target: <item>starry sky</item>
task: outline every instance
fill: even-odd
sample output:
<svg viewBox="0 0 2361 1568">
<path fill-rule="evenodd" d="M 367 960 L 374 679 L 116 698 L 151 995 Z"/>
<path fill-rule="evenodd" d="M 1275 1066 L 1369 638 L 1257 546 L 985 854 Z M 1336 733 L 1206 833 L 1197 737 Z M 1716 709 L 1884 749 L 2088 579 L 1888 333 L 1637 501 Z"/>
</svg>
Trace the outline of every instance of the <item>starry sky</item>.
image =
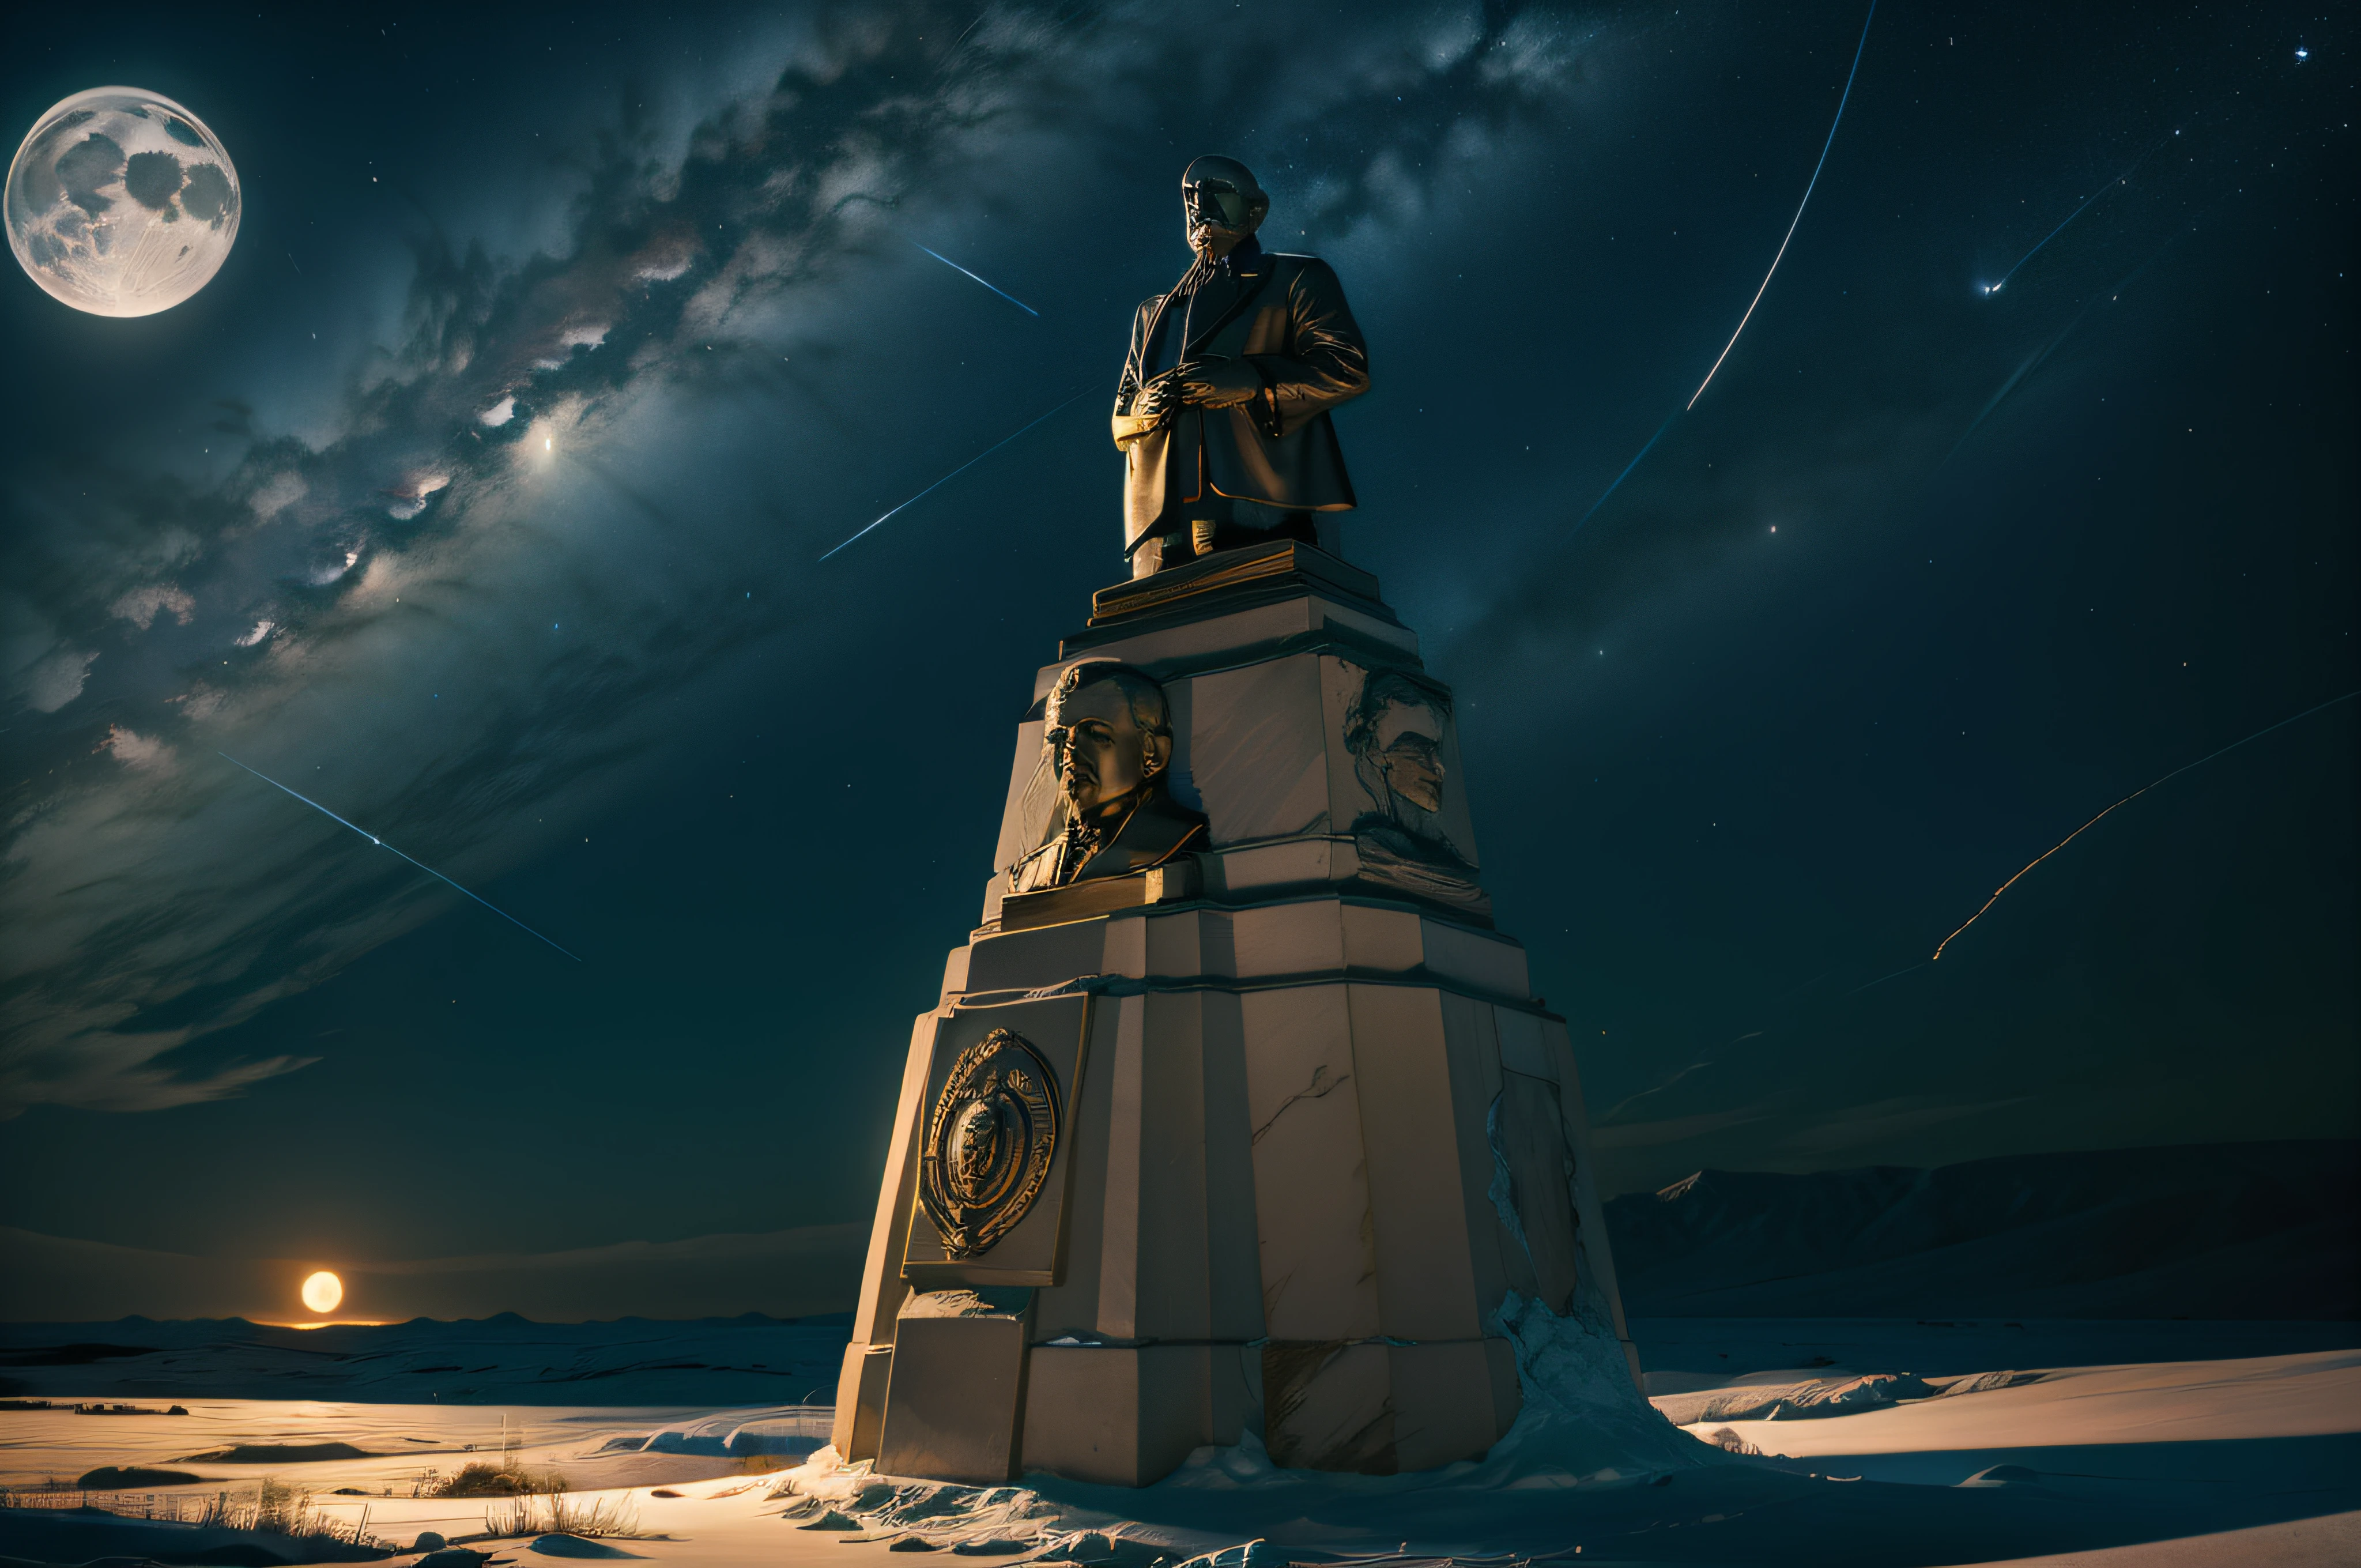
<svg viewBox="0 0 2361 1568">
<path fill-rule="evenodd" d="M 1133 305 L 1183 269 L 1176 175 L 1199 152 L 1243 158 L 1274 196 L 1266 242 L 1332 260 L 1371 343 L 1375 390 L 1337 417 L 1362 504 L 1345 537 L 1458 694 L 1465 773 L 1499 916 L 1573 1031 L 1610 1190 L 1654 1187 L 1703 1166 L 1800 1170 L 2028 1152 L 2361 1134 L 2355 953 L 2356 575 L 2354 46 L 2350 21 L 2291 5 L 1880 7 L 1810 203 L 1745 330 L 1693 410 L 1680 412 L 1763 282 L 1836 116 L 1865 12 L 1856 6 L 1150 3 L 221 11 L 141 5 L 17 18 L 0 76 L 8 124 L 104 82 L 177 97 L 223 137 L 244 181 L 243 229 L 220 277 L 183 307 L 137 322 L 76 315 L 11 270 L 0 289 L 0 1228 L 201 1257 L 390 1260 L 540 1253 L 866 1222 L 911 1019 L 975 918 L 1030 679 L 1120 566 L 1117 459 L 1103 422 Z M 2330 704 L 2124 806 L 2017 885 L 1932 966 L 1927 954 L 2019 866 L 2140 784 L 2323 702 Z M 578 963 L 225 762 L 266 771 L 482 894 Z M 1089 393 L 825 563 L 830 547 L 1076 392 Z"/>
</svg>

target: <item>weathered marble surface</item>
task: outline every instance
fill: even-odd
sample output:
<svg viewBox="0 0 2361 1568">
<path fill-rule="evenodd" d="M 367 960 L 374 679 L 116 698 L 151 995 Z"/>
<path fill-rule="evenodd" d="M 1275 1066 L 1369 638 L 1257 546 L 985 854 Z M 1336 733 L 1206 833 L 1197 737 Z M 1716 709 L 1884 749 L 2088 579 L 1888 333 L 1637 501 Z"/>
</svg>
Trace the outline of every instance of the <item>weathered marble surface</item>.
<svg viewBox="0 0 2361 1568">
<path fill-rule="evenodd" d="M 1026 929 L 1001 930 L 996 873 L 977 931 L 947 959 L 939 1004 L 917 1020 L 839 1406 L 838 1447 L 895 1469 L 896 1401 L 910 1402 L 916 1431 L 950 1406 L 915 1380 L 939 1378 L 939 1336 L 1004 1332 L 908 1318 L 903 1267 L 928 1071 L 939 1030 L 972 1029 L 975 1013 L 1044 990 L 1089 994 L 1092 1021 L 1071 1104 L 1071 1175 L 1061 1266 L 1022 1307 L 1024 1379 L 968 1452 L 931 1437 L 933 1463 L 988 1470 L 1007 1431 L 1019 1465 L 1127 1486 L 1156 1480 L 1194 1448 L 1257 1431 L 1282 1464 L 1385 1472 L 1429 1467 L 1482 1453 L 1516 1417 L 1514 1359 L 1488 1319 L 1510 1289 L 1564 1310 L 1587 1288 L 1623 1332 L 1567 1029 L 1532 992 L 1523 948 L 1489 927 L 1448 694 L 1418 671 L 1415 639 L 1378 605 L 1326 600 L 1317 588 L 1133 634 L 1103 628 L 1081 657 L 1122 657 L 1164 682 L 1174 717 L 1174 796 L 1206 812 L 1211 838 L 1191 897 Z M 1370 762 L 1365 703 L 1357 753 L 1347 737 L 1374 671 L 1438 695 L 1423 716 L 1443 782 L 1439 810 L 1402 810 Z M 1000 872 L 1058 828 L 1036 713 L 1019 719 L 994 866 Z M 1422 890 L 1372 864 L 1407 845 L 1440 880 Z M 985 1367 L 962 1386 L 996 1387 L 1002 1351 L 978 1349 Z M 1037 701 L 1072 660 L 1040 671 Z"/>
</svg>

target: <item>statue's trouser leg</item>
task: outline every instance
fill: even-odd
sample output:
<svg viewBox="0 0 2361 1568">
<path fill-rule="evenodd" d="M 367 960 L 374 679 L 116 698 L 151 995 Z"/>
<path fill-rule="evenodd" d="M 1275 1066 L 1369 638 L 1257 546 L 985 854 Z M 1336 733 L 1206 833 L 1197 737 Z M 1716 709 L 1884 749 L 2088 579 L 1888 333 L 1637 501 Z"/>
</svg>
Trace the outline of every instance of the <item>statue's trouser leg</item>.
<svg viewBox="0 0 2361 1568">
<path fill-rule="evenodd" d="M 1313 514 L 1307 510 L 1286 509 L 1249 500 L 1224 499 L 1226 516 L 1215 516 L 1210 545 L 1200 544 L 1195 553 L 1238 548 L 1285 537 L 1316 544 L 1320 542 Z"/>
<path fill-rule="evenodd" d="M 1211 495 L 1201 500 L 1174 506 L 1168 531 L 1143 540 L 1130 554 L 1134 580 L 1190 563 L 1192 559 L 1216 551 L 1241 548 L 1275 539 L 1290 538 L 1334 550 L 1333 541 L 1324 543 L 1318 513 Z M 1333 525 L 1324 532 L 1334 534 Z"/>
</svg>

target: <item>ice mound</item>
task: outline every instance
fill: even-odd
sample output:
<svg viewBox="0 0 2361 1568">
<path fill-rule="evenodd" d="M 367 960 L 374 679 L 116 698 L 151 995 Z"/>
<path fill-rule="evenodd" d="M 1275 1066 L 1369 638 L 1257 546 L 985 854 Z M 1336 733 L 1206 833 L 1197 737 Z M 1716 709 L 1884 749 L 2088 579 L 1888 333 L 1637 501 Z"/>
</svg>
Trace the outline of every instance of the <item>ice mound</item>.
<svg viewBox="0 0 2361 1568">
<path fill-rule="evenodd" d="M 1511 1430 L 1470 1472 L 1494 1485 L 1548 1478 L 1610 1480 L 1730 1462 L 1730 1455 L 1678 1430 L 1635 1387 L 1622 1348 L 1598 1305 L 1586 1295 L 1577 1295 L 1569 1316 L 1559 1318 L 1540 1302 L 1509 1293 L 1494 1321 L 1514 1346 L 1524 1405 Z"/>
</svg>

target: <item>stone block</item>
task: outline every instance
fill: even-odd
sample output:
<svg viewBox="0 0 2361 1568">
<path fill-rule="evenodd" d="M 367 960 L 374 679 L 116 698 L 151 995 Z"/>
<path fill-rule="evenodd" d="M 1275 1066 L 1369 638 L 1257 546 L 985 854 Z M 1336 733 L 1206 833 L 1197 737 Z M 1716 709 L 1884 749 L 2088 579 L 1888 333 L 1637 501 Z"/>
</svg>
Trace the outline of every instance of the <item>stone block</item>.
<svg viewBox="0 0 2361 1568">
<path fill-rule="evenodd" d="M 1255 905 L 1231 913 L 1233 975 L 1245 979 L 1336 973 L 1345 967 L 1344 936 L 1338 902 L 1332 897 Z"/>
<path fill-rule="evenodd" d="M 1157 1245 L 1144 1235 L 1140 1202 L 1142 1146 L 1146 1092 L 1143 1036 L 1147 997 L 1123 998 L 1116 1005 L 1118 1020 L 1113 1050 L 1101 1066 L 1108 1080 L 1097 1305 L 1092 1334 L 1126 1339 L 1136 1338 L 1142 1248 Z"/>
<path fill-rule="evenodd" d="M 1310 985 L 1240 994 L 1264 1320 L 1274 1338 L 1306 1341 L 1363 1339 L 1380 1332 L 1374 1237 L 1347 1001 L 1342 985 Z"/>
<path fill-rule="evenodd" d="M 1355 970 L 1408 973 L 1426 963 L 1422 917 L 1411 910 L 1345 901 L 1340 910 L 1344 964 Z"/>
<path fill-rule="evenodd" d="M 1223 918 L 1212 911 L 1200 908 L 1162 915 L 1152 915 L 1143 918 L 1145 975 L 1159 978 L 1191 979 L 1213 972 L 1207 968 L 1207 945 L 1202 938 L 1207 922 Z"/>
<path fill-rule="evenodd" d="M 1274 644 L 1325 640 L 1384 650 L 1413 661 L 1417 658 L 1417 638 L 1397 621 L 1339 598 L 1316 592 L 1248 606 L 1232 612 L 1159 625 L 1115 626 L 1066 640 L 1061 663 L 1043 667 L 1037 674 L 1035 702 L 1044 699 L 1070 663 L 1085 659 L 1120 659 L 1169 681 L 1174 674 L 1244 662 L 1240 656 L 1267 652 Z"/>
<path fill-rule="evenodd" d="M 1504 1340 L 1473 1339 L 1456 1342 L 1389 1346 L 1385 1348 L 1391 1387 L 1394 1467 L 1402 1472 L 1428 1470 L 1459 1460 L 1480 1457 L 1508 1429 L 1518 1407 L 1512 1402 L 1503 1408 L 1498 1401 L 1492 1358 L 1510 1348 Z"/>
<path fill-rule="evenodd" d="M 876 1461 L 878 1473 L 979 1485 L 998 1485 L 1016 1479 L 1019 1466 L 1018 1444 L 1024 1406 L 1027 1316 L 1024 1292 L 946 1291 L 916 1293 L 906 1304 L 896 1332 Z"/>
<path fill-rule="evenodd" d="M 1510 1201 L 1518 1217 L 1524 1250 L 1533 1270 L 1540 1299 L 1556 1315 L 1567 1315 L 1579 1278 L 1574 1187 L 1575 1163 L 1566 1136 L 1556 1084 L 1506 1068 L 1495 1125 L 1499 1155 L 1510 1177 Z"/>
<path fill-rule="evenodd" d="M 1213 1423 L 1212 1349 L 1203 1345 L 1106 1346 L 1035 1344 L 1029 1352 L 1022 1467 L 1097 1484 L 1130 1486 L 1147 1486 L 1172 1471 L 1198 1446 L 1237 1441 L 1235 1422 L 1224 1438 Z"/>
<path fill-rule="evenodd" d="M 1201 859 L 1207 897 L 1234 901 L 1321 888 L 1356 876 L 1359 862 L 1351 841 L 1312 837 L 1207 852 Z"/>
<path fill-rule="evenodd" d="M 1492 1005 L 1447 992 L 1439 999 L 1449 1051 L 1455 1127 L 1458 1135 L 1459 1200 L 1466 1218 L 1475 1300 L 1488 1311 L 1511 1288 L 1530 1297 L 1536 1288 L 1521 1245 L 1503 1225 L 1491 1197 L 1496 1165 L 1489 1139 L 1490 1111 L 1499 1093 L 1500 1080 Z"/>
<path fill-rule="evenodd" d="M 1383 1474 L 1395 1473 L 1395 1425 L 1387 1346 L 1370 1343 L 1350 1344 L 1336 1341 L 1287 1341 L 1274 1338 L 1261 1348 L 1262 1382 L 1265 1403 L 1265 1442 L 1274 1464 L 1285 1467 Z"/>
<path fill-rule="evenodd" d="M 1102 973 L 1143 979 L 1148 972 L 1147 936 L 1148 921 L 1145 915 L 1128 914 L 1106 922 L 1102 960 Z M 1151 869 L 1142 879 L 1150 881 L 1186 870 L 1193 877 L 1193 866 Z"/>
<path fill-rule="evenodd" d="M 847 1345 L 840 1372 L 830 1442 L 847 1461 L 876 1458 L 892 1365 L 893 1345 L 855 1343 Z"/>
<path fill-rule="evenodd" d="M 1367 1170 L 1380 1333 L 1407 1340 L 1473 1339 L 1481 1334 L 1479 1304 L 1475 1294 L 1449 1055 L 1439 992 L 1425 986 L 1358 983 L 1347 987 L 1353 1061 Z"/>
<path fill-rule="evenodd" d="M 1482 1342 L 1485 1354 L 1485 1363 L 1492 1396 L 1497 1433 L 1504 1437 L 1513 1425 L 1521 1409 L 1521 1385 L 1517 1367 L 1513 1344 L 1504 1338 L 1488 1338 Z"/>
<path fill-rule="evenodd" d="M 1265 1335 L 1250 1091 L 1241 999 L 1235 992 L 1201 992 L 1200 1040 L 1203 1089 L 1203 1147 L 1208 1332 L 1216 1340 L 1241 1343 Z M 1226 1429 L 1217 1414 L 1216 1429 L 1235 1431 L 1234 1420 Z"/>
<path fill-rule="evenodd" d="M 1532 995 L 1527 956 L 1521 945 L 1511 938 L 1430 917 L 1421 923 L 1425 968 L 1438 976 L 1449 978 L 1507 1000 L 1524 1001 Z"/>
<path fill-rule="evenodd" d="M 1559 1063 L 1544 1034 L 1544 1021 L 1540 1014 L 1501 1008 L 1496 1019 L 1500 1065 L 1505 1069 L 1554 1083 L 1558 1080 Z"/>
<path fill-rule="evenodd" d="M 1100 1290 L 1105 1265 L 1111 1129 L 1115 1074 L 1109 1069 L 1085 1072 L 1074 1115 L 1067 1254 L 1063 1283 L 1036 1289 L 1034 1325 L 1038 1341 L 1074 1336 L 1089 1339 L 1101 1337 Z M 1116 1058 L 1122 1023 L 1122 1007 L 1103 1004 L 1093 1010 L 1088 1058 L 1104 1067 Z"/>
<path fill-rule="evenodd" d="M 952 1286 L 1031 1286 L 1058 1284 L 1064 1263 L 1067 1208 L 1072 1168 L 1073 1103 L 1084 1072 L 1093 997 L 1075 994 L 976 1006 L 958 1005 L 937 1025 L 920 1114 L 912 1130 L 917 1145 L 915 1201 L 909 1205 L 901 1275 L 918 1289 L 939 1289 Z M 956 1192 L 958 1152 L 950 1131 L 965 1114 L 949 1093 L 955 1074 L 965 1073 L 973 1053 L 992 1053 L 994 1038 L 1011 1038 L 984 1078 L 970 1085 L 981 1108 L 1016 1102 L 1015 1088 L 995 1097 L 985 1091 L 1003 1075 L 1015 1086 L 1020 1069 L 1029 1079 L 1046 1076 L 1046 1107 L 1039 1121 L 1014 1126 L 1015 1111 L 998 1110 L 996 1138 L 1016 1140 L 998 1157 L 1011 1173 L 991 1202 L 965 1212 L 972 1234 L 984 1238 L 954 1253 L 928 1202 L 929 1190 Z"/>
<path fill-rule="evenodd" d="M 900 1305 L 908 1289 L 900 1274 L 906 1230 L 904 1221 L 915 1192 L 919 1124 L 935 1033 L 943 1014 L 928 1012 L 915 1019 L 884 1167 L 879 1207 L 866 1255 L 860 1295 L 856 1299 L 851 1343 L 855 1346 L 871 1343 L 890 1344 Z"/>
<path fill-rule="evenodd" d="M 1306 653 L 1202 675 L 1188 682 L 1192 720 L 1182 751 L 1209 820 L 1210 841 L 1216 847 L 1332 832 L 1327 735 L 1322 714 L 1319 659 Z"/>
<path fill-rule="evenodd" d="M 1143 1018 L 1140 1060 L 1142 1113 L 1137 1127 L 1137 1251 L 1131 1337 L 1169 1342 L 1204 1341 L 1211 1337 L 1211 1289 L 1207 1217 L 1207 1140 L 1203 1035 L 1204 992 L 1192 991 L 1125 999 L 1139 1004 Z"/>
<path fill-rule="evenodd" d="M 1504 1404 L 1498 1374 L 1499 1356 L 1510 1349 L 1503 1340 L 1473 1339 L 1413 1345 L 1271 1341 L 1261 1351 L 1266 1442 L 1274 1462 L 1282 1466 L 1382 1475 L 1429 1469 L 1481 1455 L 1507 1431 L 1516 1413 L 1513 1360 L 1508 1364 L 1510 1397 Z"/>
<path fill-rule="evenodd" d="M 1079 977 L 1104 972 L 1107 920 L 1089 919 L 980 937 L 971 946 L 967 991 L 983 994 L 1011 990 L 1027 991 Z"/>
<path fill-rule="evenodd" d="M 1056 798 L 1055 780 L 1043 762 L 1045 720 L 1034 717 L 1019 723 L 994 866 L 995 872 L 1005 873 L 1015 862 L 1044 842 Z"/>
</svg>

